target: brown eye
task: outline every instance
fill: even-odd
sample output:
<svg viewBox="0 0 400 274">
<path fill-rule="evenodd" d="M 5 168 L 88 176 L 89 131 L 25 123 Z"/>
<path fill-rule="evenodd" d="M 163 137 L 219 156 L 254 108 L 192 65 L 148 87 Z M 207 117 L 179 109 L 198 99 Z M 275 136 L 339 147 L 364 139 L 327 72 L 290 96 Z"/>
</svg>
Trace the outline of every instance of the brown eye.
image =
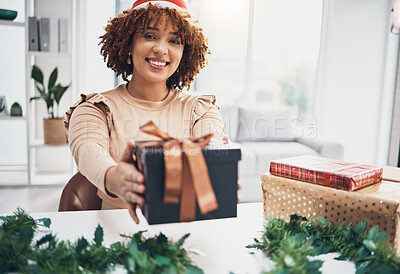
<svg viewBox="0 0 400 274">
<path fill-rule="evenodd" d="M 181 44 L 179 40 L 174 39 L 170 41 L 172 44 L 176 44 L 177 45 Z"/>
</svg>

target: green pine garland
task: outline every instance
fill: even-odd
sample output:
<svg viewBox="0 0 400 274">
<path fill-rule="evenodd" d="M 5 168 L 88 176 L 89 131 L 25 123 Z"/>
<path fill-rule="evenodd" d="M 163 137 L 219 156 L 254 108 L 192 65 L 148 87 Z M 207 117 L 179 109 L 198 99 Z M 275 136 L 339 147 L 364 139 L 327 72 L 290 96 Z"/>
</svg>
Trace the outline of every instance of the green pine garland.
<svg viewBox="0 0 400 274">
<path fill-rule="evenodd" d="M 344 224 L 327 222 L 326 218 L 320 217 L 315 220 L 308 220 L 297 215 L 291 215 L 290 222 L 286 222 L 278 218 L 272 219 L 268 219 L 261 240 L 254 239 L 255 243 L 247 246 L 249 248 L 254 248 L 261 249 L 271 260 L 275 262 L 275 268 L 269 273 L 320 273 L 319 269 L 323 262 L 319 260 L 310 261 L 309 257 L 334 252 L 341 253 L 337 260 L 348 260 L 354 262 L 357 269 L 357 274 L 368 273 L 400 273 L 400 258 L 396 256 L 394 249 L 389 244 L 386 240 L 387 234 L 378 230 L 378 226 L 374 226 L 368 233 L 366 230 L 366 222 L 362 222 L 357 224 L 353 227 Z"/>
<path fill-rule="evenodd" d="M 161 232 L 158 236 L 146 239 L 140 231 L 132 236 L 124 236 L 130 241 L 113 243 L 109 248 L 103 246 L 103 230 L 99 225 L 95 231 L 93 241 L 89 242 L 83 237 L 74 242 L 58 240 L 52 233 L 46 234 L 40 239 L 34 242 L 33 237 L 39 226 L 50 227 L 51 221 L 47 218 L 35 220 L 24 211 L 19 208 L 13 215 L 1 217 L 0 236 L 0 273 L 14 272 L 29 273 L 94 273 L 111 271 L 118 267 L 124 267 L 128 273 L 204 273 L 201 269 L 193 265 L 182 245 L 189 234 L 184 235 L 177 243 L 170 242 Z M 353 227 L 338 223 L 328 223 L 325 218 L 319 217 L 314 221 L 293 214 L 289 223 L 279 219 L 269 219 L 265 227 L 265 231 L 260 241 L 256 238 L 254 243 L 246 247 L 260 249 L 275 262 L 275 269 L 270 273 L 320 273 L 319 268 L 323 265 L 321 260 L 309 260 L 310 256 L 315 256 L 332 252 L 337 252 L 341 254 L 337 259 L 355 262 L 357 273 L 400 273 L 400 258 L 396 256 L 394 250 L 386 241 L 386 233 L 379 232 L 377 225 L 368 232 L 366 230 L 366 222 L 359 223 Z"/>
<path fill-rule="evenodd" d="M 50 227 L 51 220 L 47 218 L 35 220 L 20 208 L 13 215 L 1 217 L 0 236 L 0 273 L 14 272 L 29 273 L 102 273 L 112 271 L 119 267 L 125 268 L 128 273 L 203 273 L 203 271 L 194 265 L 188 256 L 186 251 L 182 246 L 189 234 L 184 235 L 177 243 L 170 242 L 165 235 L 161 233 L 157 236 L 146 239 L 140 231 L 132 236 L 123 236 L 130 241 L 124 242 L 116 242 L 108 248 L 103 245 L 103 230 L 100 225 L 96 228 L 93 241 L 89 241 L 82 237 L 74 242 L 58 240 L 51 232 L 36 241 L 32 240 L 39 226 Z"/>
</svg>

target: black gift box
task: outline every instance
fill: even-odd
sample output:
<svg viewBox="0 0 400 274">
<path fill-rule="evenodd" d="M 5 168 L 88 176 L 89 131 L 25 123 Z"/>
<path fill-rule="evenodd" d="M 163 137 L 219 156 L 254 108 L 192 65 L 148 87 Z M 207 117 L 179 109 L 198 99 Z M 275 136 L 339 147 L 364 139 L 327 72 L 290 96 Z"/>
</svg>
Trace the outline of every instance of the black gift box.
<svg viewBox="0 0 400 274">
<path fill-rule="evenodd" d="M 196 220 L 202 220 L 233 217 L 237 217 L 237 188 L 238 162 L 241 158 L 241 152 L 239 148 L 233 148 L 228 145 L 224 146 L 202 148 L 202 151 L 207 165 L 212 186 L 218 202 L 218 209 L 202 215 L 196 202 Z M 179 204 L 167 204 L 163 203 L 164 187 L 164 173 L 165 175 L 163 149 L 159 147 L 145 147 L 140 149 L 139 158 L 143 169 L 142 171 L 145 177 L 146 191 L 145 197 L 146 201 L 144 208 L 144 214 L 149 224 L 155 224 L 179 222 Z"/>
</svg>

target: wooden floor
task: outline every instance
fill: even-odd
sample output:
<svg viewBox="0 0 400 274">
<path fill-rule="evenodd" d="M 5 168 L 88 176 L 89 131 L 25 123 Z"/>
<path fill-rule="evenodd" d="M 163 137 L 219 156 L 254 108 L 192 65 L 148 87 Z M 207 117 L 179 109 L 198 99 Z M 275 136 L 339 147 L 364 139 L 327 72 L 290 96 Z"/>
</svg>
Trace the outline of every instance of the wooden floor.
<svg viewBox="0 0 400 274">
<path fill-rule="evenodd" d="M 53 212 L 58 210 L 58 204 L 59 200 L 63 187 L 62 185 L 58 186 L 43 186 L 17 187 L 0 187 L 0 215 L 10 214 L 14 211 L 19 207 L 20 207 L 29 213 L 38 212 Z"/>
</svg>

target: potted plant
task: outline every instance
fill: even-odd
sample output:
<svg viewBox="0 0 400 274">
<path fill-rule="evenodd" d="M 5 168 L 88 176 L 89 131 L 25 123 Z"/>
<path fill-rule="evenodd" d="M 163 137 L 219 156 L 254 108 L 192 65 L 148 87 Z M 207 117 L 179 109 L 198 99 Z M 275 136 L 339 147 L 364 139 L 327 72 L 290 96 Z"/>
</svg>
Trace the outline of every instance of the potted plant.
<svg viewBox="0 0 400 274">
<path fill-rule="evenodd" d="M 69 88 L 70 84 L 67 86 L 62 86 L 60 83 L 56 84 L 57 79 L 58 75 L 58 68 L 56 67 L 51 73 L 48 82 L 47 88 L 45 87 L 44 82 L 44 76 L 42 70 L 38 66 L 34 65 L 32 67 L 31 77 L 34 79 L 36 88 L 38 91 L 40 96 L 31 97 L 29 101 L 36 100 L 44 100 L 47 106 L 48 118 L 43 118 L 44 138 L 44 144 L 56 145 L 63 144 L 67 143 L 67 139 L 63 123 L 63 117 L 59 117 L 59 104 L 62 97 L 67 89 Z M 57 111 L 55 116 L 54 109 L 55 105 L 58 107 L 56 109 Z"/>
</svg>

